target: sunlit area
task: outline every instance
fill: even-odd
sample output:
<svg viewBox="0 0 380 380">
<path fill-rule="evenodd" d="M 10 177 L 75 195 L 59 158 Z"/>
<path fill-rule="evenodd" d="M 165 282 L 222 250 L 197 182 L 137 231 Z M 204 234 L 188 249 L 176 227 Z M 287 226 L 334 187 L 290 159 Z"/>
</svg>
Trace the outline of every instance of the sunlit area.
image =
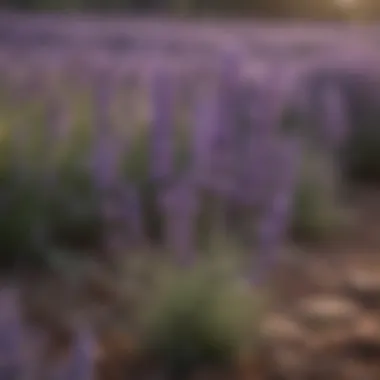
<svg viewBox="0 0 380 380">
<path fill-rule="evenodd" d="M 380 380 L 380 35 L 380 2 L 368 0 L 2 0 L 0 12 L 0 380 Z"/>
</svg>

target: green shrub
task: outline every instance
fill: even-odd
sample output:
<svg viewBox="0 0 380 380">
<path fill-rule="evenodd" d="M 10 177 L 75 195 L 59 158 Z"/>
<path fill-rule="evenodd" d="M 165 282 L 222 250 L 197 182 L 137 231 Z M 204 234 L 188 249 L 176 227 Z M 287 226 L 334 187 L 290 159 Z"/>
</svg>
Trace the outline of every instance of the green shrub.
<svg viewBox="0 0 380 380">
<path fill-rule="evenodd" d="M 143 321 L 143 342 L 147 355 L 155 359 L 164 366 L 164 370 L 174 379 L 184 379 L 194 371 L 201 368 L 217 366 L 222 368 L 231 366 L 242 348 L 254 343 L 258 332 L 258 323 L 262 310 L 262 306 L 257 295 L 243 280 L 233 273 L 230 265 L 218 266 L 213 260 L 207 264 L 203 263 L 185 272 L 179 271 L 169 271 L 165 274 L 162 282 L 158 284 L 148 308 L 144 310 Z"/>
<path fill-rule="evenodd" d="M 82 244 L 84 240 L 94 243 L 99 235 L 99 219 L 94 190 L 86 165 L 89 149 L 88 120 L 76 120 L 70 135 L 66 141 L 57 141 L 53 157 L 48 156 L 50 145 L 46 138 L 45 123 L 42 106 L 27 108 L 23 110 L 21 117 L 17 117 L 9 112 L 4 114 L 1 122 L 0 159 L 0 181 L 3 206 L 0 218 L 0 244 L 3 248 L 0 257 L 0 266 L 5 267 L 13 266 L 17 263 L 25 265 L 44 265 L 48 260 L 47 256 L 54 246 L 62 244 L 69 247 L 73 245 L 78 249 L 78 243 Z M 13 145 L 11 131 L 14 126 L 20 127 L 19 140 L 19 150 Z M 48 188 L 46 181 L 46 171 L 51 168 L 55 171 L 54 187 Z"/>
</svg>

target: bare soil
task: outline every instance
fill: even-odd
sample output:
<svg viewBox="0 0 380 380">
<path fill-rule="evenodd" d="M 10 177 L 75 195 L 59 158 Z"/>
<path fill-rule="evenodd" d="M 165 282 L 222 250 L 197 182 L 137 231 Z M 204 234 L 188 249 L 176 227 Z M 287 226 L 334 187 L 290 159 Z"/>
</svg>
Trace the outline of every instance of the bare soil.
<svg viewBox="0 0 380 380">
<path fill-rule="evenodd" d="M 310 247 L 291 257 L 278 271 L 273 282 L 273 292 L 276 302 L 275 310 L 266 320 L 263 327 L 264 340 L 266 349 L 266 364 L 262 369 L 264 379 L 306 379 L 341 380 L 380 379 L 380 191 L 376 189 L 359 190 L 354 196 L 354 205 L 358 216 L 354 226 L 339 239 L 324 246 Z"/>
<path fill-rule="evenodd" d="M 270 282 L 270 293 L 273 299 L 273 306 L 265 319 L 261 329 L 261 341 L 257 354 L 242 361 L 233 373 L 206 372 L 197 375 L 195 380 L 203 379 L 324 380 L 380 380 L 380 190 L 374 189 L 357 190 L 352 200 L 357 216 L 355 224 L 340 237 L 327 243 L 305 247 L 291 247 L 289 255 L 284 255 Z M 0 334 L 11 340 L 17 337 L 17 322 L 20 313 L 43 328 L 44 333 L 42 338 L 31 335 L 24 354 L 19 352 L 15 346 L 11 349 L 0 344 L 0 360 L 17 363 L 23 355 L 28 358 L 24 371 L 39 371 L 32 366 L 40 360 L 54 364 L 49 370 L 45 369 L 36 379 L 53 379 L 54 373 L 65 370 L 65 360 L 75 353 L 81 356 L 82 363 L 87 360 L 97 361 L 97 380 L 123 380 L 129 378 L 138 379 L 138 373 L 144 372 L 144 380 L 151 377 L 146 370 L 149 364 L 139 357 L 138 343 L 131 332 L 123 331 L 115 321 L 106 321 L 103 327 L 98 325 L 99 335 L 96 339 L 84 333 L 81 315 L 71 313 L 82 301 L 91 307 L 91 301 L 111 309 L 117 302 L 117 295 L 111 280 L 101 272 L 94 272 L 86 281 L 87 288 L 73 300 L 72 292 L 77 286 L 74 279 L 71 290 L 56 278 L 44 279 L 33 278 L 27 280 L 27 286 L 23 288 L 22 309 L 12 301 L 14 287 L 5 284 L 1 293 Z M 94 320 L 99 319 L 102 312 L 97 306 L 93 313 Z M 77 347 L 87 347 L 85 352 Z"/>
</svg>

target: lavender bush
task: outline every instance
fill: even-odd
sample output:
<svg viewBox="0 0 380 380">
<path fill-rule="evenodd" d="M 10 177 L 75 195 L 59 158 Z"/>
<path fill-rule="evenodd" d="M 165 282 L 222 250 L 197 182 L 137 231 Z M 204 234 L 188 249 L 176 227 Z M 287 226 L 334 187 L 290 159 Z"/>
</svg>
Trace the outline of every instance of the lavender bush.
<svg viewBox="0 0 380 380">
<path fill-rule="evenodd" d="M 197 265 L 189 272 L 168 271 L 164 272 L 164 276 L 157 283 L 152 302 L 144 308 L 144 315 L 142 319 L 143 337 L 143 345 L 145 354 L 157 362 L 168 378 L 175 379 L 191 377 L 197 370 L 217 368 L 224 368 L 225 372 L 234 367 L 243 347 L 250 347 L 253 351 L 258 344 L 259 332 L 257 328 L 263 309 L 260 298 L 238 274 L 229 260 L 226 267 L 222 265 L 223 259 L 219 258 L 206 261 L 199 260 Z"/>
<path fill-rule="evenodd" d="M 204 83 L 194 80 L 193 89 L 184 98 L 177 96 L 190 83 L 181 81 L 186 75 L 173 69 L 151 68 L 147 77 L 143 69 L 139 86 L 125 86 L 123 70 L 111 73 L 112 66 L 103 57 L 99 65 L 89 66 L 90 76 L 81 83 L 66 82 L 65 68 L 52 82 L 51 77 L 38 77 L 38 92 L 23 97 L 25 113 L 18 123 L 23 129 L 23 133 L 11 133 L 4 141 L 3 157 L 4 200 L 8 196 L 2 232 L 10 256 L 24 262 L 26 256 L 43 258 L 54 247 L 97 250 L 122 250 L 130 245 L 128 241 L 138 234 L 140 242 L 159 244 L 188 259 L 198 249 L 200 240 L 207 241 L 199 235 L 223 234 L 233 239 L 251 240 L 248 235 L 257 235 L 257 242 L 270 240 L 275 248 L 282 244 L 292 218 L 292 193 L 296 183 L 282 186 L 279 175 L 293 170 L 297 163 L 287 164 L 277 173 L 276 158 L 288 138 L 297 138 L 301 144 L 311 138 L 302 127 L 303 120 L 283 117 L 292 104 L 286 97 L 291 83 L 288 71 L 276 65 L 270 67 L 262 84 L 245 80 L 243 54 L 228 51 L 221 56 L 217 74 Z M 144 100 L 152 112 L 143 125 L 137 122 L 132 109 L 125 115 L 123 103 L 134 99 Z M 279 198 L 290 199 L 281 216 L 274 210 L 269 223 L 270 204 L 276 205 Z M 280 232 L 275 237 L 260 228 L 260 217 Z M 11 130 L 11 121 L 16 114 L 14 109 L 8 119 L 4 119 L 4 134 Z M 307 224 L 305 218 L 296 217 L 296 223 Z M 274 85 L 281 82 L 281 88 L 277 93 Z M 138 197 L 127 196 L 133 190 Z M 211 222 L 205 228 L 205 218 Z M 17 148 L 22 154 L 13 155 Z M 326 121 L 335 123 L 332 116 Z M 30 78 L 35 73 L 26 71 Z M 116 111 L 116 102 L 121 108 Z"/>
<path fill-rule="evenodd" d="M 163 48 L 165 40 L 137 52 L 112 54 L 104 49 L 83 46 L 81 52 L 71 48 L 55 54 L 37 47 L 33 51 L 19 51 L 2 46 L 0 104 L 0 237 L 2 266 L 60 265 L 70 262 L 68 272 L 78 277 L 79 256 L 101 257 L 120 269 L 113 272 L 115 282 L 118 273 L 128 284 L 117 284 L 118 308 L 109 310 L 141 338 L 142 352 L 172 378 L 185 378 L 200 367 L 221 366 L 228 370 L 242 349 L 254 346 L 257 341 L 258 321 L 263 309 L 254 285 L 263 285 L 289 239 L 314 240 L 336 231 L 340 216 L 340 166 L 336 165 L 342 152 L 349 168 L 361 172 L 376 160 L 368 153 L 377 151 L 378 141 L 373 138 L 377 117 L 376 109 L 363 116 L 367 109 L 355 84 L 323 68 L 324 63 L 293 58 L 270 45 L 254 57 L 248 37 L 234 34 L 238 39 L 229 46 L 212 35 L 213 52 L 202 55 L 191 50 L 173 55 Z M 94 378 L 92 356 L 95 344 L 92 335 L 83 335 L 81 330 L 66 364 L 52 370 L 46 377 L 66 380 Z M 120 265 L 120 256 L 133 260 L 139 252 L 144 252 L 146 261 L 136 282 Z M 15 336 L 0 335 L 0 347 L 17 338 L 17 326 L 13 325 Z M 373 149 L 362 155 L 361 148 L 376 140 Z M 368 162 L 358 165 L 357 157 L 370 157 Z M 351 143 L 356 132 L 366 139 Z M 362 122 L 372 128 L 359 130 L 356 126 Z M 169 260 L 168 267 L 163 269 L 157 262 Z M 12 365 L 19 359 L 8 359 Z"/>
</svg>

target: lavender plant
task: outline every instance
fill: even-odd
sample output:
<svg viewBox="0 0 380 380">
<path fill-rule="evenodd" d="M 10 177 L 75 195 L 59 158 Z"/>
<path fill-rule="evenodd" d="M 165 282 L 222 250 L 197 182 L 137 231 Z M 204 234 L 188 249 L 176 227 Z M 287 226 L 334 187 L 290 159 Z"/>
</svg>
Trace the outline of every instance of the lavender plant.
<svg viewBox="0 0 380 380">
<path fill-rule="evenodd" d="M 96 343 L 92 332 L 87 327 L 83 327 L 78 329 L 68 357 L 62 362 L 50 368 L 48 373 L 46 374 L 49 379 L 60 380 L 94 380 L 95 378 Z"/>
<path fill-rule="evenodd" d="M 99 198 L 100 213 L 104 223 L 104 250 L 111 252 L 119 249 L 121 237 L 112 228 L 119 218 L 119 208 L 117 194 L 120 178 L 120 156 L 122 147 L 119 146 L 119 141 L 116 137 L 113 129 L 111 108 L 114 97 L 114 79 L 108 70 L 102 69 L 96 73 L 94 93 L 95 97 L 94 102 L 95 121 L 94 136 L 93 166 L 92 170 L 94 182 Z"/>
<path fill-rule="evenodd" d="M 13 111 L 1 113 L 0 168 L 0 229 L 1 261 L 15 264 L 63 251 L 68 245 L 74 253 L 116 251 L 127 254 L 146 249 L 150 252 L 170 251 L 185 270 L 174 268 L 165 286 L 149 289 L 140 327 L 146 353 L 161 361 L 165 371 L 174 378 L 184 378 L 199 366 L 222 365 L 229 367 L 243 345 L 255 343 L 258 310 L 254 308 L 257 296 L 242 278 L 241 272 L 248 269 L 252 285 L 262 283 L 275 263 L 287 239 L 300 236 L 311 238 L 330 226 L 335 205 L 337 168 L 331 166 L 333 154 L 344 145 L 349 125 L 346 116 L 350 111 L 335 83 L 325 82 L 315 98 L 309 96 L 309 88 L 303 88 L 306 103 L 294 98 L 294 67 L 287 66 L 284 55 L 265 62 L 265 70 L 251 82 L 247 73 L 255 64 L 255 59 L 244 52 L 244 48 L 239 50 L 216 52 L 193 60 L 184 55 L 178 60 L 161 51 L 149 54 L 112 56 L 100 50 L 89 49 L 75 58 L 62 54 L 69 61 L 57 66 L 56 58 L 37 49 L 27 61 L 4 67 L 15 74 L 12 96 Z M 93 335 L 83 330 L 78 335 L 67 362 L 46 375 L 50 379 L 94 379 Z M 211 252 L 218 263 L 223 261 L 219 253 L 225 249 L 230 257 L 239 254 L 242 246 L 250 264 L 236 273 L 214 273 L 219 264 L 213 262 L 210 269 L 201 256 Z M 13 323 L 9 331 L 2 329 L 0 317 L 0 352 L 4 343 L 11 373 L 18 362 L 18 325 Z M 305 120 L 284 120 L 284 114 L 291 106 L 307 115 L 318 108 L 314 132 Z M 148 70 L 148 80 L 144 88 L 128 85 L 135 81 L 140 85 Z M 317 135 L 325 137 L 316 151 Z M 202 234 L 209 235 L 206 244 L 200 244 Z M 52 78 L 49 73 L 51 69 L 59 71 Z M 124 104 L 134 98 L 136 105 Z M 30 71 L 27 66 L 33 62 L 35 68 Z M 115 103 L 123 110 L 115 112 Z M 116 255 L 111 258 L 118 264 Z"/>
<path fill-rule="evenodd" d="M 65 230 L 86 230 L 85 238 L 91 241 L 91 235 L 105 236 L 107 241 L 103 248 L 118 241 L 121 249 L 132 241 L 141 243 L 154 240 L 163 246 L 168 246 L 179 254 L 181 261 L 191 261 L 199 247 L 199 230 L 206 207 L 212 215 L 208 230 L 227 237 L 237 232 L 252 241 L 251 236 L 262 235 L 260 246 L 280 246 L 290 220 L 292 191 L 288 180 L 281 179 L 295 170 L 290 158 L 276 159 L 282 150 L 276 145 L 287 144 L 287 138 L 301 132 L 300 128 L 291 131 L 282 129 L 284 111 L 288 108 L 294 80 L 294 72 L 278 62 L 269 65 L 261 82 L 249 85 L 244 72 L 250 61 L 241 51 L 228 51 L 216 56 L 216 63 L 207 62 L 217 72 L 198 89 L 197 77 L 191 73 L 194 83 L 187 81 L 189 74 L 184 68 L 179 76 L 169 61 L 167 67 L 155 65 L 147 84 L 147 99 L 152 111 L 150 125 L 144 126 L 119 122 L 118 128 L 131 128 L 131 133 L 117 132 L 114 110 L 115 98 L 122 103 L 124 94 L 134 87 L 124 85 L 128 69 L 112 66 L 111 60 L 105 56 L 88 65 L 91 79 L 76 84 L 75 89 L 63 85 L 62 80 L 68 73 L 59 73 L 60 83 L 48 81 L 49 91 L 40 101 L 47 103 L 45 118 L 33 117 L 33 129 L 45 130 L 45 164 L 35 157 L 21 161 L 31 179 L 31 187 L 36 194 L 40 185 L 46 192 L 45 200 L 52 192 L 52 203 L 43 207 L 38 202 L 26 213 L 34 215 L 27 222 L 30 236 L 39 235 L 35 228 L 42 220 L 52 228 L 52 244 L 60 244 L 68 238 Z M 328 90 L 323 114 L 327 117 L 323 126 L 342 127 L 345 113 L 336 94 Z M 52 176 L 56 184 L 52 189 L 43 181 Z M 179 155 L 192 157 L 178 166 Z M 135 116 L 120 113 L 119 117 L 136 121 Z M 205 205 L 205 192 L 209 195 L 210 204 Z M 49 173 L 42 169 L 54 162 Z M 179 96 L 186 86 L 186 97 Z M 69 108 L 66 97 L 73 97 Z M 71 127 L 65 126 L 70 115 Z M 140 74 L 145 75 L 145 68 L 141 67 Z M 196 116 L 188 121 L 188 113 Z M 208 76 L 211 67 L 205 67 Z M 86 117 L 81 114 L 86 107 Z M 63 64 L 60 70 L 68 70 Z M 128 142 L 120 136 L 128 136 Z M 127 112 L 137 111 L 130 107 Z M 329 141 L 340 138 L 332 136 Z M 188 90 L 192 85 L 196 91 Z M 121 92 L 119 84 L 124 86 Z"/>
<path fill-rule="evenodd" d="M 174 88 L 175 85 L 173 76 L 165 70 L 159 70 L 154 72 L 151 84 L 153 113 L 152 118 L 151 145 L 151 154 L 150 161 L 152 166 L 151 173 L 151 178 L 155 181 L 166 183 L 171 180 L 174 173 L 174 142 L 173 140 L 175 135 L 173 122 L 174 108 L 174 95 L 175 97 Z"/>
<path fill-rule="evenodd" d="M 9 289 L 3 288 L 0 293 L 0 304 L 1 308 L 0 323 L 0 356 L 1 360 L 0 371 L 0 378 L 7 379 L 18 379 L 22 377 L 23 363 L 23 337 L 23 326 L 21 316 L 21 310 L 17 293 L 14 289 L 8 288 Z"/>
<path fill-rule="evenodd" d="M 274 193 L 271 198 L 258 225 L 257 237 L 258 241 L 258 251 L 260 255 L 258 262 L 259 273 L 257 273 L 257 268 L 254 268 L 254 274 L 251 278 L 254 282 L 259 281 L 264 278 L 265 273 L 275 265 L 277 256 L 281 250 L 281 246 L 286 240 L 287 233 L 291 222 L 294 196 L 298 181 L 299 168 L 302 151 L 300 138 L 291 137 L 286 140 L 281 142 L 277 148 L 276 155 L 272 169 L 276 174 L 274 189 Z"/>
</svg>

